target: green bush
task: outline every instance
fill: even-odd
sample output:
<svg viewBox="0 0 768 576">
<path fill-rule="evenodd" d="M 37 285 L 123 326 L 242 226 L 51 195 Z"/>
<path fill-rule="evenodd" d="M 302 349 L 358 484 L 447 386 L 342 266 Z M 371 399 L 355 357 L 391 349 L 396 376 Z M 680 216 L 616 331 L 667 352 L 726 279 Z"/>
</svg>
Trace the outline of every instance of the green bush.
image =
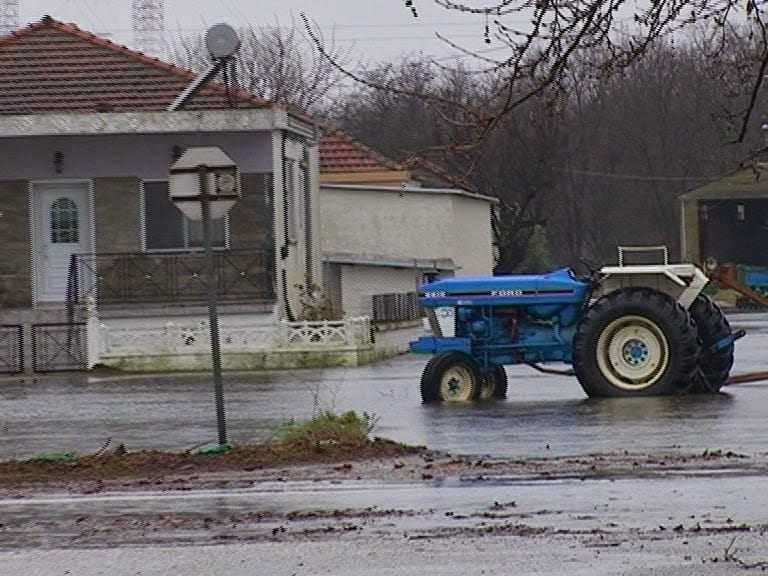
<svg viewBox="0 0 768 576">
<path fill-rule="evenodd" d="M 318 448 L 336 445 L 360 445 L 367 444 L 371 433 L 378 419 L 374 416 L 365 412 L 360 415 L 353 411 L 349 411 L 341 414 L 326 411 L 314 417 L 310 420 L 300 422 L 290 421 L 282 425 L 278 432 L 279 438 L 284 444 L 307 448 L 311 447 Z"/>
</svg>

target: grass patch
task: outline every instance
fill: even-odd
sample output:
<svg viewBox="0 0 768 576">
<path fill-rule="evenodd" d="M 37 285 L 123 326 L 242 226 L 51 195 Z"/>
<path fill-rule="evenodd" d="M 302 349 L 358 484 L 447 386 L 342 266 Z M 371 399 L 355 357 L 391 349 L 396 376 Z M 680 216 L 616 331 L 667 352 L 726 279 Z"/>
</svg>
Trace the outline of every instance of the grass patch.
<svg viewBox="0 0 768 576">
<path fill-rule="evenodd" d="M 363 446 L 369 443 L 369 437 L 375 426 L 377 421 L 376 417 L 365 412 L 361 414 L 351 411 L 339 415 L 332 412 L 327 411 L 307 421 L 300 422 L 290 421 L 281 426 L 278 433 L 280 440 L 284 445 L 301 451 L 310 450 L 325 450 L 337 447 L 352 447 Z"/>
<path fill-rule="evenodd" d="M 421 447 L 412 447 L 385 439 L 370 437 L 377 420 L 373 415 L 350 412 L 338 415 L 328 411 L 310 420 L 302 422 L 290 421 L 279 427 L 275 440 L 263 443 L 238 445 L 223 453 L 213 454 L 185 452 L 181 453 L 154 451 L 127 451 L 122 444 L 115 449 L 90 455 L 67 454 L 65 459 L 58 454 L 27 460 L 0 462 L 0 488 L 13 488 L 29 485 L 63 486 L 71 482 L 104 481 L 119 479 L 148 479 L 149 483 L 174 475 L 194 475 L 207 472 L 248 471 L 289 465 L 333 463 L 379 458 L 393 458 L 422 451 Z"/>
</svg>

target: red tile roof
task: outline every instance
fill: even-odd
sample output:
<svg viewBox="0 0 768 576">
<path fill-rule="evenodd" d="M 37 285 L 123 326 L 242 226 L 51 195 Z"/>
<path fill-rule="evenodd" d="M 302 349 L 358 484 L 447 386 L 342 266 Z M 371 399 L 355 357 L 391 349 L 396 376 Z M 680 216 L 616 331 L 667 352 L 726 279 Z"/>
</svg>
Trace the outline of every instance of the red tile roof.
<svg viewBox="0 0 768 576">
<path fill-rule="evenodd" d="M 404 170 L 400 166 L 385 158 L 363 144 L 337 129 L 329 129 L 323 137 L 320 149 L 320 158 L 321 172 L 325 174 L 334 173 L 373 172 L 396 170 Z"/>
<path fill-rule="evenodd" d="M 0 39 L 0 115 L 105 111 L 126 112 L 165 110 L 195 77 L 194 73 L 116 44 L 81 29 L 46 16 L 40 21 Z M 321 140 L 321 172 L 326 173 L 353 173 L 397 170 L 401 168 L 339 130 L 330 129 Z M 185 109 L 220 109 L 229 107 L 222 84 L 210 83 L 186 105 Z M 238 98 L 241 107 L 263 107 L 271 104 L 243 91 Z"/>
<path fill-rule="evenodd" d="M 0 39 L 0 115 L 61 112 L 116 111 L 163 111 L 195 77 L 194 73 L 169 64 L 98 37 L 75 26 L 46 17 L 40 21 Z M 228 105 L 223 85 L 210 84 L 191 100 L 186 109 L 211 109 L 224 108 Z M 241 107 L 266 106 L 270 104 L 249 95 L 241 95 Z"/>
</svg>

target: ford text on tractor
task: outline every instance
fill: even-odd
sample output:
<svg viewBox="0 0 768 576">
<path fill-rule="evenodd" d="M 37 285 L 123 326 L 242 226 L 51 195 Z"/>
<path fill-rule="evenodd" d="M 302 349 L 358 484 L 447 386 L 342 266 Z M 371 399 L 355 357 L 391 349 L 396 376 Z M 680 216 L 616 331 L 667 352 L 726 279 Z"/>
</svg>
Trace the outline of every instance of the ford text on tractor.
<svg viewBox="0 0 768 576">
<path fill-rule="evenodd" d="M 713 393 L 719 391 L 728 378 L 733 363 L 734 343 L 744 332 L 734 333 L 722 311 L 703 291 L 709 278 L 694 264 L 669 264 L 666 247 L 652 247 L 664 251 L 663 263 L 651 265 L 624 265 L 625 253 L 648 249 L 625 247 L 619 248 L 619 265 L 604 267 L 583 278 L 567 268 L 541 275 L 517 275 L 448 278 L 422 285 L 419 300 L 426 311 L 432 333 L 411 343 L 411 352 L 432 354 L 421 376 L 422 401 L 466 401 L 481 398 L 505 398 L 508 382 L 503 365 L 526 364 L 542 371 L 575 375 L 589 397 L 664 395 L 686 392 Z M 573 370 L 559 371 L 540 366 L 550 361 L 571 364 Z"/>
</svg>

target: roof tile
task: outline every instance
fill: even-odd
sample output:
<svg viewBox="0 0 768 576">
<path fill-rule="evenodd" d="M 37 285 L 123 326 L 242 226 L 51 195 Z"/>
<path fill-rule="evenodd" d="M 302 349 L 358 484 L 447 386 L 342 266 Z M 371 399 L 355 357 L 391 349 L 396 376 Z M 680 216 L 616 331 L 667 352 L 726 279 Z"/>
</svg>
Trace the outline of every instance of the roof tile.
<svg viewBox="0 0 768 576">
<path fill-rule="evenodd" d="M 66 24 L 46 16 L 40 21 L 0 39 L 0 115 L 104 111 L 127 112 L 164 110 L 195 77 L 194 73 L 121 46 L 82 30 L 73 24 Z M 399 170 L 403 169 L 337 129 L 328 129 L 321 142 L 321 172 L 326 173 L 354 173 Z M 227 108 L 228 104 L 224 86 L 211 82 L 186 105 L 191 110 Z M 268 102 L 243 92 L 238 99 L 241 107 L 269 106 Z"/>
</svg>

